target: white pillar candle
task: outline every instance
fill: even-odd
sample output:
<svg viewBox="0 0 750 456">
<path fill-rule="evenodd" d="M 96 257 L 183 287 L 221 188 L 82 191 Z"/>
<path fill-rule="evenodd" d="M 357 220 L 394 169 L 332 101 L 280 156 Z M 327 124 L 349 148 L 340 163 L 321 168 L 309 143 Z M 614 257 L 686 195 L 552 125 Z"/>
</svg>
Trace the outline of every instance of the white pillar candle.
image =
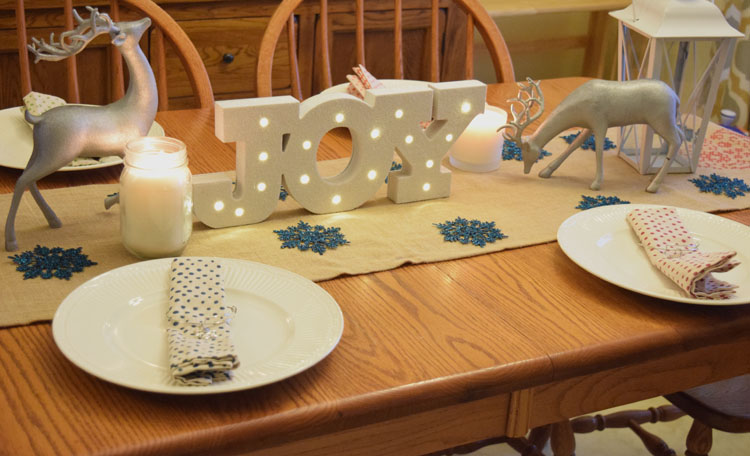
<svg viewBox="0 0 750 456">
<path fill-rule="evenodd" d="M 192 231 L 192 198 L 191 175 L 187 165 L 187 157 L 185 144 L 174 138 L 145 137 L 130 142 L 126 147 L 125 164 L 120 180 L 120 212 L 122 241 L 127 250 L 140 258 L 154 258 L 180 255 L 186 245 Z"/>
<path fill-rule="evenodd" d="M 507 113 L 503 110 L 494 106 L 486 105 L 485 112 L 476 116 L 456 141 L 451 148 L 449 160 L 452 165 L 459 169 L 472 172 L 489 172 L 498 168 L 502 159 L 503 136 L 496 130 L 507 122 Z"/>
</svg>

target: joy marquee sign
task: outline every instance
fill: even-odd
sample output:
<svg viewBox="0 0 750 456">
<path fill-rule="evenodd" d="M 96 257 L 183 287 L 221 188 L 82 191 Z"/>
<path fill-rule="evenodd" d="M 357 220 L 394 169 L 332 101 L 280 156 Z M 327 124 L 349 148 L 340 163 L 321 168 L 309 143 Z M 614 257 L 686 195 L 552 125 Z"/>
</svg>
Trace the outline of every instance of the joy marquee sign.
<svg viewBox="0 0 750 456">
<path fill-rule="evenodd" d="M 216 102 L 216 136 L 224 142 L 236 142 L 237 159 L 236 184 L 228 173 L 198 174 L 193 178 L 193 211 L 200 221 L 214 228 L 257 223 L 267 218 L 277 206 L 281 183 L 299 204 L 313 213 L 329 213 L 355 209 L 371 198 L 388 177 L 388 197 L 397 204 L 450 196 L 450 172 L 439 165 L 452 144 L 476 115 L 484 111 L 486 86 L 477 80 L 429 84 L 415 88 L 369 90 L 364 101 L 343 93 L 323 93 L 301 102 L 289 96 L 221 101 Z M 340 174 L 329 178 L 322 178 L 317 171 L 316 154 L 319 143 L 327 132 L 336 127 L 348 127 L 352 137 L 352 152 L 349 164 Z M 390 171 L 394 149 L 402 160 L 403 168 L 398 171 Z M 433 120 L 425 130 L 420 122 Z"/>
</svg>

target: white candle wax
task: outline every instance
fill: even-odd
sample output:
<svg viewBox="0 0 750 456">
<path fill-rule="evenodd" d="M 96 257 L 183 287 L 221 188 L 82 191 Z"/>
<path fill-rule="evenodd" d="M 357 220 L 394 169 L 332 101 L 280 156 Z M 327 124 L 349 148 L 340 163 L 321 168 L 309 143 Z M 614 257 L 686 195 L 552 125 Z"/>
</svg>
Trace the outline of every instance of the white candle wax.
<svg viewBox="0 0 750 456">
<path fill-rule="evenodd" d="M 499 168 L 502 157 L 503 136 L 496 130 L 507 122 L 507 113 L 499 108 L 487 105 L 484 113 L 477 115 L 467 127 L 451 148 L 449 161 L 455 168 L 473 172 L 488 172 Z"/>
<path fill-rule="evenodd" d="M 182 142 L 169 138 L 142 138 L 128 144 L 123 172 L 120 181 L 121 234 L 123 243 L 130 252 L 141 258 L 154 258 L 179 255 L 185 247 L 192 230 L 192 205 L 191 176 L 187 166 L 186 152 Z"/>
</svg>

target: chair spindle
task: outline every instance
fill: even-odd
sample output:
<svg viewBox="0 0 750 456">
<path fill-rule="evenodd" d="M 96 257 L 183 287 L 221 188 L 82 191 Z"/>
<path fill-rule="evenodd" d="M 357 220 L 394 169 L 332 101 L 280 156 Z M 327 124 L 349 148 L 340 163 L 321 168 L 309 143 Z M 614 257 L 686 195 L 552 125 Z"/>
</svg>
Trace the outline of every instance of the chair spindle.
<svg viewBox="0 0 750 456">
<path fill-rule="evenodd" d="M 163 111 L 168 110 L 169 100 L 167 83 L 166 60 L 164 37 L 162 30 L 156 26 L 152 33 L 152 58 L 152 65 L 155 70 L 155 76 L 158 95 L 158 111 Z"/>
<path fill-rule="evenodd" d="M 292 94 L 296 98 L 301 101 L 302 99 L 302 94 L 301 83 L 299 73 L 299 66 L 297 50 L 295 23 L 295 15 L 292 13 L 289 18 L 287 25 L 287 30 L 288 50 L 290 58 L 290 78 Z"/>
<path fill-rule="evenodd" d="M 429 80 L 433 82 L 439 82 L 439 8 L 439 0 L 431 0 L 431 21 L 430 32 L 429 59 L 430 65 Z"/>
<path fill-rule="evenodd" d="M 357 64 L 366 65 L 365 60 L 365 50 L 364 37 L 365 39 L 364 31 L 365 27 L 364 22 L 364 0 L 357 0 L 355 9 L 356 15 L 356 24 L 355 28 L 356 38 L 356 50 Z"/>
<path fill-rule="evenodd" d="M 473 53 L 474 49 L 474 23 L 472 14 L 467 14 L 466 31 L 465 65 L 465 79 L 474 79 L 474 68 L 473 63 L 474 57 Z"/>
<path fill-rule="evenodd" d="M 320 0 L 319 35 L 320 50 L 322 63 L 322 74 L 323 90 L 332 86 L 332 81 L 330 57 L 329 37 L 328 24 L 328 4 L 327 0 Z"/>
<path fill-rule="evenodd" d="M 402 13 L 402 0 L 394 0 L 394 79 L 404 79 L 403 60 L 403 36 Z"/>
<path fill-rule="evenodd" d="M 71 56 L 65 60 L 67 71 L 67 102 L 72 103 L 80 103 L 80 96 L 78 82 L 76 56 Z M 64 4 L 64 8 L 65 24 L 66 30 L 70 30 L 74 29 L 73 18 L 72 12 L 73 12 L 72 0 L 66 0 Z"/>
<path fill-rule="evenodd" d="M 110 61 L 111 80 L 110 83 L 110 103 L 123 97 L 125 92 L 123 60 L 119 51 L 115 46 L 108 46 L 107 48 Z M 119 4 L 118 0 L 110 0 L 110 16 L 114 22 L 120 21 Z"/>
<path fill-rule="evenodd" d="M 28 55 L 27 44 L 27 33 L 25 19 L 25 6 L 23 0 L 17 0 L 15 12 L 16 16 L 17 34 L 19 58 L 19 62 L 21 81 L 21 95 L 24 96 L 32 91 L 31 87 L 30 64 Z"/>
<path fill-rule="evenodd" d="M 606 415 L 597 414 L 578 417 L 570 421 L 575 433 L 583 434 L 595 431 L 601 431 L 608 428 L 624 428 L 630 426 L 630 421 L 640 424 L 646 423 L 669 422 L 680 418 L 686 414 L 673 405 L 663 405 L 656 408 L 652 407 L 646 410 L 632 410 L 617 412 Z"/>
</svg>

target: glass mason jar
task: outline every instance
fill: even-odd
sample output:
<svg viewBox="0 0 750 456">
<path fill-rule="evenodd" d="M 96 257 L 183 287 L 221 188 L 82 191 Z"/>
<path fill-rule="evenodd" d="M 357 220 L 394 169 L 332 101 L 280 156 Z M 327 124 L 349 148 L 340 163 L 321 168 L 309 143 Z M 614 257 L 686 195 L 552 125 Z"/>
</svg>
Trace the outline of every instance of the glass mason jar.
<svg viewBox="0 0 750 456">
<path fill-rule="evenodd" d="M 156 258 L 180 255 L 187 243 L 192 231 L 192 193 L 191 174 L 187 166 L 186 146 L 181 140 L 165 137 L 144 137 L 128 142 L 125 152 L 124 166 L 120 179 L 120 225 L 122 241 L 127 250 L 139 258 Z"/>
</svg>

